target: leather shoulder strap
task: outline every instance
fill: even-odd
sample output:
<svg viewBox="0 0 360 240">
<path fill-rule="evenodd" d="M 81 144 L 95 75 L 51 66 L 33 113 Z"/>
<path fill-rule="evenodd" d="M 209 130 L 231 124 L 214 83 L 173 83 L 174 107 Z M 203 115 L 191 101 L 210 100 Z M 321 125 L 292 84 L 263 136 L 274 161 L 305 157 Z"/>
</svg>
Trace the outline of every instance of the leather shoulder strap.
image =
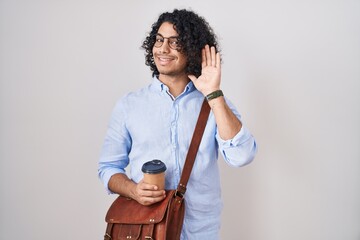
<svg viewBox="0 0 360 240">
<path fill-rule="evenodd" d="M 183 197 L 186 191 L 186 186 L 188 182 L 198 150 L 201 141 L 206 125 L 210 111 L 210 107 L 206 99 L 204 99 L 198 119 L 196 125 L 192 138 L 187 155 L 183 169 L 180 181 L 178 185 L 176 195 Z"/>
</svg>

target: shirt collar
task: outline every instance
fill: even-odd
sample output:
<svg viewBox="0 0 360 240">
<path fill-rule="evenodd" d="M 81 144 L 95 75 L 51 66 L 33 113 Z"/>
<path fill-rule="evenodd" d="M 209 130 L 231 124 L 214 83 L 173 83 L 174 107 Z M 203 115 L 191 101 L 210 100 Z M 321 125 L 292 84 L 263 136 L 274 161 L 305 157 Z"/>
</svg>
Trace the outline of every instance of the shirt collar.
<svg viewBox="0 0 360 240">
<path fill-rule="evenodd" d="M 168 86 L 167 86 L 159 80 L 157 76 L 154 76 L 153 78 L 153 82 L 152 82 L 151 86 L 154 90 L 162 92 L 164 91 L 168 91 L 169 90 Z M 182 94 L 191 92 L 195 89 L 196 89 L 192 81 L 190 81 L 186 86 Z"/>
</svg>

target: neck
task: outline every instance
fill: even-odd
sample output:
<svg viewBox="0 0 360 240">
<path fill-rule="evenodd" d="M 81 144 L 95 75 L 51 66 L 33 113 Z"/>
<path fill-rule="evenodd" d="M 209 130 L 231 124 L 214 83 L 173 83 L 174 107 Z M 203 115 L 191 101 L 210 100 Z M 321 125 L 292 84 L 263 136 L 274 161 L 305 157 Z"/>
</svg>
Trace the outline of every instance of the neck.
<svg viewBox="0 0 360 240">
<path fill-rule="evenodd" d="M 178 76 L 172 76 L 159 74 L 159 80 L 163 83 L 168 87 L 171 94 L 175 97 L 179 96 L 184 90 L 186 85 L 188 84 L 190 80 L 189 79 L 187 76 L 188 75 Z"/>
</svg>

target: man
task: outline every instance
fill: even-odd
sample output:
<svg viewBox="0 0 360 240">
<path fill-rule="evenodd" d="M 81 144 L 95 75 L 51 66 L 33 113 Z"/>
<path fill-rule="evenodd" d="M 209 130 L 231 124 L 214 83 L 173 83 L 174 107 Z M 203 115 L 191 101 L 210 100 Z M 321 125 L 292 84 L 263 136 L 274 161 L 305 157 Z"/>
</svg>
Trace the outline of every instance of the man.
<svg viewBox="0 0 360 240">
<path fill-rule="evenodd" d="M 241 122 L 239 113 L 223 95 L 220 89 L 221 75 L 221 59 L 215 35 L 206 21 L 192 11 L 184 10 L 176 10 L 161 14 L 157 22 L 153 24 L 152 30 L 142 45 L 146 53 L 146 62 L 153 72 L 153 79 L 150 85 L 140 90 L 128 94 L 118 101 L 112 114 L 99 163 L 99 175 L 109 193 L 117 193 L 131 198 L 146 206 L 165 199 L 165 190 L 157 190 L 157 186 L 144 183 L 141 168 L 144 162 L 154 159 L 159 159 L 166 163 L 166 189 L 175 189 L 180 179 L 182 169 L 203 99 L 207 96 L 211 111 L 203 137 L 187 187 L 185 198 L 186 206 L 185 217 L 181 239 L 219 239 L 220 218 L 222 206 L 220 188 L 219 171 L 217 162 L 219 150 L 228 164 L 239 167 L 251 162 L 256 152 L 255 140 Z M 125 169 L 129 164 L 130 172 L 126 174 Z"/>
</svg>

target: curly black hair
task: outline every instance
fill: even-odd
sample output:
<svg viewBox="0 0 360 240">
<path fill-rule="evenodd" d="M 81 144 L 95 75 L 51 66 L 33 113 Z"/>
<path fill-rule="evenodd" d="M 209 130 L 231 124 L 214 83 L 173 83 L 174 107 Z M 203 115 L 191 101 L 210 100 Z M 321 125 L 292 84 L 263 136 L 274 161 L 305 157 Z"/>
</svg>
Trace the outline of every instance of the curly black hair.
<svg viewBox="0 0 360 240">
<path fill-rule="evenodd" d="M 161 14 L 156 22 L 152 25 L 152 29 L 142 44 L 142 48 L 145 49 L 145 64 L 148 65 L 153 72 L 153 76 L 160 74 L 155 64 L 152 51 L 155 41 L 155 37 L 162 23 L 167 22 L 172 23 L 179 36 L 179 44 L 181 47 L 179 51 L 183 52 L 187 58 L 187 66 L 186 70 L 188 74 L 191 74 L 197 77 L 201 76 L 201 50 L 207 43 L 210 47 L 214 46 L 217 52 L 220 52 L 216 35 L 206 20 L 192 11 L 182 9 L 180 10 L 176 9 L 172 12 L 166 12 Z"/>
</svg>

